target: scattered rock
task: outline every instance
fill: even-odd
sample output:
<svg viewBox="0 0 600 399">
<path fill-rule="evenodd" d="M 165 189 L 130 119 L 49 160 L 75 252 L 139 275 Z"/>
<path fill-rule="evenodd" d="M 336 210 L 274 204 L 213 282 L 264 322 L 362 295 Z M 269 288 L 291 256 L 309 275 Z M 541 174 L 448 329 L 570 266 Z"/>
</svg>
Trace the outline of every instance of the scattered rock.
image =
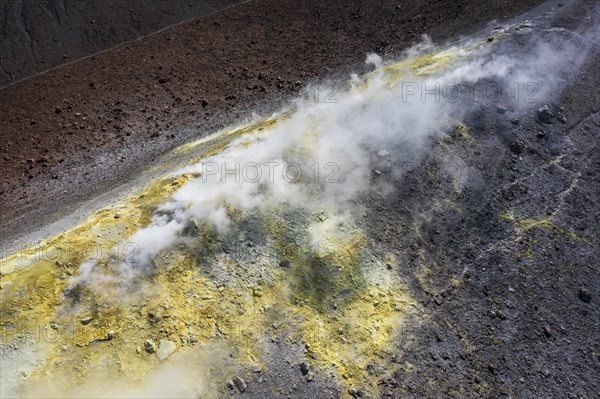
<svg viewBox="0 0 600 399">
<path fill-rule="evenodd" d="M 159 344 L 158 350 L 156 352 L 157 358 L 161 361 L 165 360 L 166 359 L 175 351 L 176 347 L 175 343 L 171 341 L 167 340 L 161 340 Z"/>
<path fill-rule="evenodd" d="M 543 330 L 544 334 L 547 338 L 550 338 L 552 335 L 552 331 L 549 326 L 545 326 Z"/>
<path fill-rule="evenodd" d="M 115 332 L 112 330 L 111 330 L 107 333 L 106 340 L 112 340 L 115 336 Z"/>
<path fill-rule="evenodd" d="M 505 114 L 507 112 L 507 108 L 503 106 L 497 105 L 496 108 L 496 112 L 499 114 Z"/>
<path fill-rule="evenodd" d="M 115 219 L 119 219 L 120 218 L 120 214 L 116 213 L 114 216 Z"/>
<path fill-rule="evenodd" d="M 233 381 L 238 390 L 242 393 L 247 389 L 247 385 L 245 381 L 239 376 L 236 376 L 234 380 Z"/>
<path fill-rule="evenodd" d="M 311 371 L 310 370 L 306 376 L 306 380 L 309 382 L 310 382 L 314 380 L 314 373 Z"/>
<path fill-rule="evenodd" d="M 155 312 L 156 311 L 151 310 L 147 312 L 148 319 L 149 318 L 152 322 L 156 322 L 159 321 L 161 317 Z"/>
<path fill-rule="evenodd" d="M 149 353 L 155 353 L 156 351 L 156 345 L 151 339 L 147 339 L 144 343 L 144 349 Z"/>
<path fill-rule="evenodd" d="M 352 397 L 357 398 L 362 397 L 363 395 L 363 391 L 353 386 L 349 389 L 349 393 Z"/>
<path fill-rule="evenodd" d="M 537 111 L 537 115 L 540 122 L 547 124 L 551 124 L 554 117 L 553 113 L 548 105 L 544 105 L 544 106 L 538 109 Z"/>
<path fill-rule="evenodd" d="M 285 268 L 286 268 L 286 269 L 290 267 L 290 262 L 287 260 L 282 260 L 279 264 L 280 267 Z"/>
<path fill-rule="evenodd" d="M 546 137 L 546 132 L 542 129 L 540 129 L 537 134 L 536 136 L 538 139 L 542 139 L 542 138 Z"/>
<path fill-rule="evenodd" d="M 93 317 L 89 316 L 91 317 L 86 317 L 81 319 L 80 321 L 82 325 L 86 325 L 90 324 L 93 319 Z"/>
<path fill-rule="evenodd" d="M 511 143 L 509 147 L 510 150 L 515 154 L 521 154 L 523 151 L 523 144 L 521 140 L 517 139 Z"/>
<path fill-rule="evenodd" d="M 304 362 L 300 364 L 300 369 L 303 376 L 305 376 L 309 373 L 309 369 L 308 365 Z"/>
<path fill-rule="evenodd" d="M 584 302 L 589 303 L 591 302 L 591 294 L 587 289 L 582 287 L 579 291 L 579 299 Z"/>
</svg>

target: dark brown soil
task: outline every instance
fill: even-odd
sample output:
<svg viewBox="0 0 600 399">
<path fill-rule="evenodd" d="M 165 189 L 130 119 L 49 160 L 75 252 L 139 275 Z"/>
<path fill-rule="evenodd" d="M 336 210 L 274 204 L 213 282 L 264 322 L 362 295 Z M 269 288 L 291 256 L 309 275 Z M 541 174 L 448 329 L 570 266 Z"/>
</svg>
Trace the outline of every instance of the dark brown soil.
<svg viewBox="0 0 600 399">
<path fill-rule="evenodd" d="M 351 0 L 328 1 L 256 0 L 182 24 L 84 60 L 61 67 L 6 88 L 0 91 L 0 169 L 0 231 L 4 240 L 13 237 L 28 226 L 45 224 L 50 214 L 92 196 L 119 181 L 124 181 L 149 160 L 196 135 L 200 136 L 248 114 L 252 110 L 269 110 L 308 83 L 362 68 L 366 53 L 396 54 L 420 40 L 421 34 L 429 34 L 436 42 L 476 31 L 495 19 L 501 20 L 524 12 L 542 1 L 533 0 L 510 3 L 502 1 L 422 1 L 400 2 L 384 0 L 369 3 Z M 184 131 L 184 126 L 197 128 Z"/>
<path fill-rule="evenodd" d="M 55 0 L 47 1 L 11 0 L 0 3 L 0 55 L 0 87 L 6 86 L 33 75 L 101 51 L 130 40 L 138 38 L 183 21 L 209 14 L 242 1 L 243 0 L 205 0 L 193 1 L 183 0 L 83 0 L 73 1 Z"/>
</svg>

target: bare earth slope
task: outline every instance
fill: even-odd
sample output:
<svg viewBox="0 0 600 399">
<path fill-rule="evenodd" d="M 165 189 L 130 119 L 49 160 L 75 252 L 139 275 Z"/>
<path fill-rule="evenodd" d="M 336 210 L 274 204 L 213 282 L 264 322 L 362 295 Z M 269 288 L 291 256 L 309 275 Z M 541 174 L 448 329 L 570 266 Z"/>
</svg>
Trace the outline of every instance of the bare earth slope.
<svg viewBox="0 0 600 399">
<path fill-rule="evenodd" d="M 207 15 L 237 2 L 230 0 L 208 0 L 194 2 L 182 0 L 129 0 L 125 2 L 117 0 L 94 1 L 96 0 L 74 1 L 55 0 L 44 2 L 25 0 L 3 1 L 0 8 L 0 88 L 35 74 L 107 49 L 123 42 L 132 40 L 189 19 Z"/>
</svg>

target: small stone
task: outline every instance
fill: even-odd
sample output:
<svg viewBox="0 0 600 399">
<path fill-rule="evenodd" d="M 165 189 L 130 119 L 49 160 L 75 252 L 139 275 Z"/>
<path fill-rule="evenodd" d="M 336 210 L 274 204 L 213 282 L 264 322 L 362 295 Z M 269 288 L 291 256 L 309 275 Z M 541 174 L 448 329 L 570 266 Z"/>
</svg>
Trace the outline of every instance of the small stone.
<svg viewBox="0 0 600 399">
<path fill-rule="evenodd" d="M 523 145 L 521 141 L 522 140 L 517 139 L 511 143 L 509 147 L 510 151 L 517 155 L 522 153 L 523 151 Z"/>
<path fill-rule="evenodd" d="M 233 381 L 235 385 L 241 393 L 245 392 L 246 388 L 247 390 L 247 385 L 245 381 L 239 376 L 236 376 L 234 380 Z"/>
<path fill-rule="evenodd" d="M 306 380 L 309 382 L 310 382 L 314 380 L 314 373 L 311 371 L 310 370 L 306 376 Z"/>
<path fill-rule="evenodd" d="M 550 338 L 552 336 L 552 332 L 549 326 L 545 326 L 543 330 L 544 334 L 547 338 Z"/>
<path fill-rule="evenodd" d="M 543 130 L 539 130 L 536 136 L 538 139 L 542 139 L 542 138 L 546 137 L 546 132 Z"/>
<path fill-rule="evenodd" d="M 90 324 L 93 319 L 93 317 L 89 316 L 91 317 L 86 317 L 81 319 L 80 321 L 82 325 L 86 325 Z"/>
<path fill-rule="evenodd" d="M 280 267 L 285 268 L 286 268 L 286 269 L 290 267 L 290 262 L 287 260 L 282 260 L 279 264 Z"/>
<path fill-rule="evenodd" d="M 210 103 L 206 100 L 208 99 L 202 99 L 201 101 L 201 105 L 204 107 L 205 107 Z"/>
<path fill-rule="evenodd" d="M 385 157 L 389 155 L 389 152 L 387 150 L 383 149 L 381 150 L 376 154 L 381 157 Z"/>
<path fill-rule="evenodd" d="M 487 42 L 493 42 L 494 41 L 494 37 L 489 37 L 487 40 Z"/>
<path fill-rule="evenodd" d="M 590 303 L 591 301 L 591 294 L 587 289 L 582 287 L 579 291 L 579 295 L 578 295 L 580 300 L 586 303 Z"/>
<path fill-rule="evenodd" d="M 552 122 L 552 118 L 554 118 L 554 114 L 553 113 L 548 105 L 544 105 L 544 106 L 538 109 L 537 111 L 537 115 L 540 122 L 547 124 L 551 124 Z"/>
<path fill-rule="evenodd" d="M 362 397 L 363 395 L 363 391 L 353 386 L 349 389 L 349 393 L 352 397 L 357 398 Z"/>
<path fill-rule="evenodd" d="M 116 213 L 114 216 L 115 219 L 119 219 L 120 218 L 120 214 Z"/>
<path fill-rule="evenodd" d="M 149 353 L 155 353 L 156 351 L 156 345 L 151 339 L 147 339 L 144 343 L 144 349 Z"/>
<path fill-rule="evenodd" d="M 496 112 L 499 114 L 505 114 L 507 112 L 507 108 L 503 106 L 498 105 L 497 107 L 496 105 Z"/>
<path fill-rule="evenodd" d="M 309 373 L 309 369 L 308 365 L 304 362 L 300 364 L 300 369 L 303 376 L 305 376 Z"/>
<path fill-rule="evenodd" d="M 544 378 L 547 378 L 551 376 L 551 374 L 549 370 L 547 369 L 545 369 L 541 371 L 541 375 L 542 374 Z"/>
<path fill-rule="evenodd" d="M 161 340 L 159 344 L 158 350 L 156 352 L 157 358 L 161 361 L 165 360 L 166 359 L 175 351 L 176 347 L 175 343 L 171 341 L 165 340 Z"/>
<path fill-rule="evenodd" d="M 115 334 L 116 333 L 112 330 L 110 330 L 107 334 L 106 339 L 108 340 L 112 340 L 114 338 Z"/>
</svg>

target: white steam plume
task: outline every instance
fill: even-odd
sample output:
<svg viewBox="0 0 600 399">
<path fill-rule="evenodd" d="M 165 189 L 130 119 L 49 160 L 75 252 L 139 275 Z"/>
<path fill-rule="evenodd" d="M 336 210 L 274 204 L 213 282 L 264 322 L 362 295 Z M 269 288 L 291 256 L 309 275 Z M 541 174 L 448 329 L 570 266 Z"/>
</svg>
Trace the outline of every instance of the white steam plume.
<svg viewBox="0 0 600 399">
<path fill-rule="evenodd" d="M 153 257 L 176 242 L 191 220 L 212 225 L 221 233 L 227 232 L 231 224 L 228 214 L 228 207 L 246 211 L 280 205 L 313 208 L 324 206 L 342 212 L 347 210 L 351 200 L 368 188 L 371 174 L 370 152 L 402 144 L 414 152 L 419 152 L 431 137 L 441 133 L 451 124 L 471 109 L 473 104 L 466 101 L 450 101 L 442 90 L 446 87 L 479 82 L 486 79 L 503 82 L 543 82 L 544 91 L 540 95 L 548 96 L 555 87 L 548 84 L 547 76 L 560 74 L 574 59 L 580 62 L 583 58 L 567 43 L 554 44 L 541 42 L 527 55 L 512 53 L 496 56 L 489 52 L 489 47 L 467 43 L 444 51 L 439 57 L 452 55 L 444 71 L 423 76 L 403 75 L 402 81 L 394 81 L 386 71 L 379 56 L 369 55 L 366 61 L 379 68 L 363 81 L 354 76 L 346 89 L 336 97 L 337 102 L 315 103 L 308 100 L 299 102 L 292 116 L 272 128 L 241 137 L 223 152 L 177 173 L 195 173 L 200 176 L 183 185 L 170 200 L 158 209 L 150 225 L 128 239 L 139 246 L 140 251 L 135 258 L 123 262 L 118 266 L 119 281 L 126 282 L 148 268 Z M 411 57 L 434 50 L 430 39 L 406 53 Z M 94 278 L 93 266 L 86 264 L 76 283 L 82 283 Z M 521 109 L 531 108 L 532 104 L 522 104 Z M 314 200 L 317 193 L 325 202 Z"/>
</svg>

